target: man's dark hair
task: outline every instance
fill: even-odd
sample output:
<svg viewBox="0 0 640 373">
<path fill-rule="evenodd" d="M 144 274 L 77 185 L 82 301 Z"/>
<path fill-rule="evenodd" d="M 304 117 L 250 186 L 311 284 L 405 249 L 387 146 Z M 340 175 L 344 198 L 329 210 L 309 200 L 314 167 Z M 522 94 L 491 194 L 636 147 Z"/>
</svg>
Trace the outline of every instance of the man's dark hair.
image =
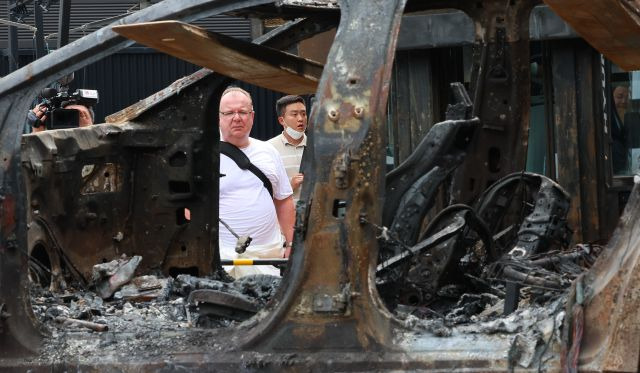
<svg viewBox="0 0 640 373">
<path fill-rule="evenodd" d="M 305 104 L 304 100 L 301 96 L 297 95 L 287 95 L 277 100 L 276 105 L 276 110 L 278 117 L 282 117 L 285 113 L 285 109 L 288 105 L 299 102 L 303 104 Z"/>
</svg>

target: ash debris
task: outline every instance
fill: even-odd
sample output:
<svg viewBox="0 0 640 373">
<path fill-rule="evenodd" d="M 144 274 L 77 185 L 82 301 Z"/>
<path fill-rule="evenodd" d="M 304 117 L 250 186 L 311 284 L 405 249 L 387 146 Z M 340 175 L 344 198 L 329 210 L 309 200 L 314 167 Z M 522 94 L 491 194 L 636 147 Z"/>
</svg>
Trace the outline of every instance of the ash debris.
<svg viewBox="0 0 640 373">
<path fill-rule="evenodd" d="M 570 288 L 578 277 L 592 266 L 601 250 L 598 245 L 580 245 L 570 248 L 572 232 L 566 220 L 571 200 L 569 194 L 554 181 L 543 175 L 521 172 L 508 175 L 488 187 L 475 201 L 473 205 L 451 204 L 429 219 L 425 227 L 426 214 L 434 203 L 435 189 L 428 186 L 442 181 L 429 173 L 421 178 L 413 174 L 414 166 L 400 166 L 386 177 L 396 184 L 394 201 L 402 201 L 396 211 L 392 205 L 383 214 L 383 226 L 372 225 L 380 231 L 379 242 L 380 247 L 376 277 L 377 288 L 388 307 L 409 326 L 443 337 L 459 334 L 511 334 L 522 335 L 512 344 L 522 347 L 512 354 L 529 361 L 532 353 L 523 347 L 538 346 L 541 333 L 530 320 L 555 320 L 568 296 Z M 410 187 L 399 188 L 406 180 L 414 180 Z"/>
<path fill-rule="evenodd" d="M 492 294 L 484 293 L 480 294 L 466 293 L 449 309 L 439 313 L 425 307 L 416 307 L 398 306 L 394 314 L 403 321 L 408 330 L 421 334 L 426 333 L 435 337 L 448 338 L 462 338 L 471 343 L 478 343 L 476 339 L 495 341 L 501 340 L 508 346 L 504 349 L 509 353 L 505 356 L 511 367 L 532 368 L 542 366 L 545 361 L 556 358 L 561 353 L 549 346 L 558 346 L 562 339 L 562 326 L 565 318 L 566 292 L 556 293 L 548 297 L 542 303 L 530 289 L 523 289 L 523 294 L 519 308 L 510 314 L 504 315 L 504 300 Z"/>
<path fill-rule="evenodd" d="M 450 336 L 454 330 L 472 333 L 515 333 L 523 331 L 531 323 L 523 322 L 519 317 L 527 319 L 532 312 L 550 317 L 564 300 L 573 281 L 582 273 L 592 266 L 601 250 L 599 245 L 579 245 L 569 252 L 551 252 L 525 259 L 504 259 L 486 267 L 482 277 L 464 276 L 465 283 L 444 285 L 429 302 L 417 305 L 396 304 L 394 313 L 410 327 L 418 327 L 432 332 L 437 336 Z M 509 284 L 516 284 L 518 288 L 517 300 L 518 308 L 509 313 L 505 308 L 505 302 L 509 302 Z M 504 268 L 512 268 L 510 272 L 506 276 Z"/>
<path fill-rule="evenodd" d="M 51 291 L 55 286 L 45 289 L 38 283 L 32 282 L 30 286 L 31 305 L 35 316 L 50 334 L 37 357 L 26 361 L 69 361 L 113 359 L 130 359 L 134 356 L 140 359 L 160 359 L 170 362 L 174 356 L 206 350 L 211 352 L 223 350 L 229 346 L 219 341 L 226 327 L 234 325 L 263 308 L 271 299 L 280 283 L 280 278 L 266 275 L 247 276 L 230 283 L 214 278 L 198 277 L 182 274 L 174 278 L 151 275 L 133 276 L 140 259 L 124 257 L 96 267 L 92 286 L 84 287 L 79 283 L 62 291 Z M 209 298 L 196 302 L 190 302 L 191 295 L 196 292 L 223 294 L 227 297 Z M 249 302 L 255 307 L 250 314 L 242 310 L 242 301 Z"/>
<path fill-rule="evenodd" d="M 74 287 L 68 287 L 63 291 L 57 292 L 42 288 L 40 284 L 34 282 L 30 284 L 31 303 L 34 314 L 50 331 L 54 339 L 63 334 L 105 332 L 143 334 L 154 332 L 173 332 L 196 328 L 213 328 L 226 327 L 250 317 L 266 305 L 273 295 L 280 282 L 280 278 L 266 275 L 247 276 L 231 282 L 182 274 L 175 278 L 146 275 L 134 277 L 135 270 L 142 258 L 138 256 L 131 258 L 123 258 L 94 266 L 92 284 L 86 288 L 78 284 Z M 203 294 L 222 294 L 226 297 L 201 299 L 197 302 L 191 301 L 191 294 L 197 291 Z M 254 307 L 250 313 L 243 312 L 238 315 L 238 302 L 248 302 Z"/>
<path fill-rule="evenodd" d="M 408 329 L 438 337 L 460 338 L 481 336 L 503 340 L 508 346 L 508 359 L 510 366 L 523 368 L 540 367 L 546 360 L 555 358 L 561 353 L 549 346 L 558 346 L 565 336 L 561 330 L 565 317 L 567 303 L 571 303 L 570 288 L 575 280 L 580 283 L 579 276 L 594 263 L 602 248 L 596 245 L 579 245 L 569 251 L 556 251 L 524 258 L 504 258 L 487 267 L 480 277 L 466 276 L 467 282 L 444 286 L 432 299 L 429 304 L 411 305 L 398 304 L 394 311 L 397 317 L 402 320 Z M 517 307 L 509 311 L 508 303 L 515 300 Z M 516 284 L 516 294 L 509 287 Z M 512 268 L 512 273 L 503 269 Z"/>
</svg>

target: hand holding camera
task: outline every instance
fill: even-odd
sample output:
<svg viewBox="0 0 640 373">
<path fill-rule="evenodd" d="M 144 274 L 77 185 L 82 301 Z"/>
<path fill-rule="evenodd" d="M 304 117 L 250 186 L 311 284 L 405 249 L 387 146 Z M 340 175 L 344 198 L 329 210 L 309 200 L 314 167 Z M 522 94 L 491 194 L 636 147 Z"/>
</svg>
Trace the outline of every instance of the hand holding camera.
<svg viewBox="0 0 640 373">
<path fill-rule="evenodd" d="M 41 92 L 42 103 L 27 113 L 27 119 L 29 124 L 33 127 L 36 132 L 46 129 L 54 129 L 84 127 L 93 124 L 93 114 L 90 108 L 98 102 L 98 92 L 95 90 L 79 89 L 70 95 L 65 88 L 59 91 L 54 88 L 46 88 Z"/>
<path fill-rule="evenodd" d="M 35 129 L 39 128 L 43 126 L 47 118 L 46 116 L 47 108 L 40 105 L 38 105 L 27 113 L 27 120 L 31 126 Z"/>
</svg>

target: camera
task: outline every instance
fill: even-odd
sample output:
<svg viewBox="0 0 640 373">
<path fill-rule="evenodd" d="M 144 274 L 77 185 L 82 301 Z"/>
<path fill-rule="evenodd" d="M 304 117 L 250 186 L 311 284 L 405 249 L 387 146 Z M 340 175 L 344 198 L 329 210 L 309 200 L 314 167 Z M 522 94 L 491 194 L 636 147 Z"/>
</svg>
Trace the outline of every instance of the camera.
<svg viewBox="0 0 640 373">
<path fill-rule="evenodd" d="M 76 104 L 85 106 L 89 108 L 98 103 L 98 90 L 78 89 L 74 93 L 69 93 L 67 89 L 61 88 L 60 90 L 53 88 L 44 88 L 40 95 L 41 99 L 40 107 L 44 109 L 44 114 L 46 117 L 44 124 L 46 129 L 50 130 L 52 129 L 75 128 L 79 126 L 79 111 L 74 109 L 65 109 L 67 106 Z M 41 127 L 43 124 L 31 110 L 28 114 L 28 119 L 33 127 Z"/>
</svg>

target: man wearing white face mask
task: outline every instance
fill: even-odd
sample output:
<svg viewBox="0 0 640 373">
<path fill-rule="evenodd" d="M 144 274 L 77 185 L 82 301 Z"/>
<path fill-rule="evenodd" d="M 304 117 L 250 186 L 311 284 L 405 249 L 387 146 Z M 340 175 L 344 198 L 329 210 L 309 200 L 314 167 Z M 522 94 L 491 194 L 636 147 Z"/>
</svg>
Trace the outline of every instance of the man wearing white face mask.
<svg viewBox="0 0 640 373">
<path fill-rule="evenodd" d="M 306 146 L 307 140 L 305 133 L 307 122 L 307 114 L 304 100 L 301 96 L 290 95 L 280 98 L 276 103 L 276 111 L 278 115 L 278 121 L 283 127 L 283 132 L 279 135 L 267 141 L 271 144 L 278 150 L 283 162 L 293 190 L 294 204 L 299 199 L 300 191 L 300 187 L 303 181 L 304 177 L 300 170 L 300 165 L 302 158 L 303 151 Z"/>
</svg>

